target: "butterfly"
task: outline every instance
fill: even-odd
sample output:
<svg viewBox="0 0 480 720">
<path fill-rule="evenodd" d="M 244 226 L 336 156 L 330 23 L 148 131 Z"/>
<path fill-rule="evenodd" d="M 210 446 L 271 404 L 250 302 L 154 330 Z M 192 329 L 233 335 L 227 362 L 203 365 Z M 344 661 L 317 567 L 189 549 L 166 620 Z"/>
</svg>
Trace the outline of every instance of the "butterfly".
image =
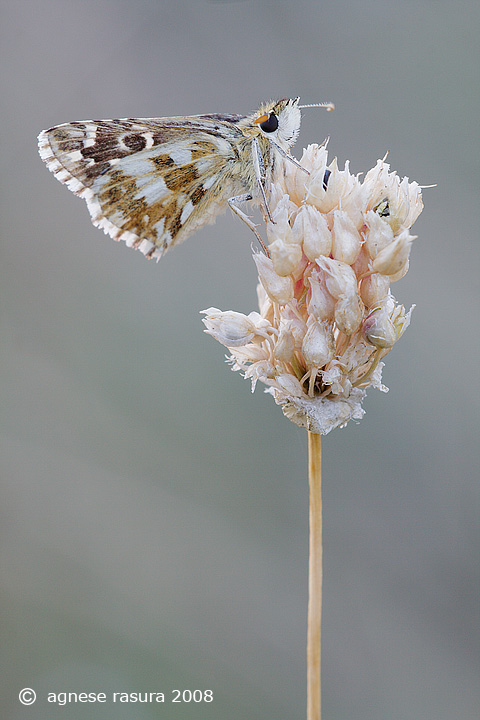
<svg viewBox="0 0 480 720">
<path fill-rule="evenodd" d="M 115 239 L 141 251 L 146 257 L 159 259 L 170 247 L 178 244 L 199 228 L 214 221 L 219 212 L 228 206 L 250 227 L 263 245 L 255 225 L 240 207 L 243 202 L 252 201 L 263 208 L 264 216 L 272 220 L 268 206 L 268 194 L 273 177 L 285 159 L 301 167 L 289 152 L 299 135 L 302 107 L 323 107 L 331 111 L 332 103 L 299 106 L 299 98 L 263 103 L 257 111 L 249 115 L 215 114 L 146 119 L 89 120 L 62 124 L 41 132 L 38 138 L 39 153 L 50 171 L 74 193 L 86 201 L 93 224 Z"/>
</svg>

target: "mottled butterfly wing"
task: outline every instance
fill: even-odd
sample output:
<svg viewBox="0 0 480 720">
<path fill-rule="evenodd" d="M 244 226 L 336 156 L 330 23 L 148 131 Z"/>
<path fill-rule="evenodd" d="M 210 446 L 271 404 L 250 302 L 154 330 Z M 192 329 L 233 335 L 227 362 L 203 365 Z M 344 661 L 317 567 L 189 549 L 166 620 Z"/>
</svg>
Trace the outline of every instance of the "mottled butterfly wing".
<svg viewBox="0 0 480 720">
<path fill-rule="evenodd" d="M 229 174 L 229 165 L 233 169 L 238 159 L 237 142 L 242 135 L 236 124 L 242 116 L 224 115 L 206 115 L 186 118 L 135 119 L 77 122 L 61 125 L 42 132 L 39 137 L 40 155 L 52 172 L 76 194 L 85 199 L 94 224 L 116 240 L 124 240 L 128 246 L 140 249 L 146 256 L 159 258 L 169 247 L 182 241 L 199 227 L 213 221 L 225 205 L 225 201 L 239 189 L 234 171 Z"/>
</svg>

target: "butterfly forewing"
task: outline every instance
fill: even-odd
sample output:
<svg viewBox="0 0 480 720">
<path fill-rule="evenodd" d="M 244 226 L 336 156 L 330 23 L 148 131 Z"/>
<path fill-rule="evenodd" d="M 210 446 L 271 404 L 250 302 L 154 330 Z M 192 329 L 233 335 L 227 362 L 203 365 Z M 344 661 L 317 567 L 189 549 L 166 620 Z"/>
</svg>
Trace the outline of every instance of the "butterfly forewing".
<svg viewBox="0 0 480 720">
<path fill-rule="evenodd" d="M 76 122 L 55 127 L 42 133 L 39 138 L 40 153 L 50 170 L 74 192 L 86 200 L 94 224 L 102 228 L 116 240 L 122 239 L 130 246 L 139 247 L 146 255 L 158 257 L 169 247 L 183 240 L 200 226 L 213 221 L 225 202 L 236 190 L 234 174 L 227 171 L 230 164 L 233 169 L 238 158 L 237 143 L 242 134 L 235 124 L 242 116 L 209 115 L 187 118 L 140 119 Z"/>
<path fill-rule="evenodd" d="M 170 247 L 182 241 L 198 228 L 213 221 L 220 211 L 229 205 L 254 233 L 262 247 L 268 252 L 255 224 L 241 208 L 243 202 L 250 201 L 261 206 L 264 217 L 273 220 L 268 207 L 268 197 L 274 179 L 286 158 L 298 165 L 289 152 L 299 132 L 301 116 L 299 98 L 265 102 L 252 115 L 214 114 L 181 117 L 74 122 L 54 127 L 39 134 L 39 152 L 51 172 L 72 191 L 85 199 L 94 224 L 116 239 L 141 250 L 146 256 L 158 258 Z"/>
</svg>

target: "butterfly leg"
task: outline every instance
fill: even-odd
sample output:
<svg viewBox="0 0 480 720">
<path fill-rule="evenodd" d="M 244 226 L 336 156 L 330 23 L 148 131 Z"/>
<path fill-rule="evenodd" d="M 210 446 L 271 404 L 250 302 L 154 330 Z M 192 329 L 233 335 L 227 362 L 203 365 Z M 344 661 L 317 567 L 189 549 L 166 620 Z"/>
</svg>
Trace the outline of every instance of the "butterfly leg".
<svg viewBox="0 0 480 720">
<path fill-rule="evenodd" d="M 243 211 L 239 206 L 239 203 L 246 202 L 252 200 L 253 198 L 251 194 L 245 194 L 237 196 L 228 199 L 228 203 L 231 209 L 252 231 L 255 235 L 259 243 L 266 254 L 269 258 L 269 253 L 267 247 L 257 230 L 257 226 L 252 221 Z"/>
<path fill-rule="evenodd" d="M 294 164 L 298 168 L 304 172 L 308 175 L 311 173 L 305 168 L 294 158 L 290 154 L 284 150 L 276 143 L 273 140 L 269 139 L 270 144 L 274 146 L 282 156 Z"/>
<path fill-rule="evenodd" d="M 254 170 L 256 178 L 262 199 L 262 202 L 264 210 L 264 219 L 269 221 L 274 224 L 275 224 L 269 208 L 265 192 L 265 185 L 266 175 L 264 162 L 257 139 L 253 137 L 252 144 L 252 158 Z"/>
</svg>

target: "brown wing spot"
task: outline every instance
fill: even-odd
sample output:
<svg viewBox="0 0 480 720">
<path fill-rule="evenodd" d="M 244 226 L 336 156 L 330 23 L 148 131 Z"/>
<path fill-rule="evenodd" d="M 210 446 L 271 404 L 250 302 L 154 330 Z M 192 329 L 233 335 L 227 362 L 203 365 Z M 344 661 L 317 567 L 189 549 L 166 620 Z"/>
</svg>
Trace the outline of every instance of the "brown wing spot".
<svg viewBox="0 0 480 720">
<path fill-rule="evenodd" d="M 160 129 L 156 129 L 152 126 L 153 140 L 153 145 L 160 145 L 168 142 L 175 141 L 182 138 L 184 131 L 182 128 L 168 127 L 163 127 Z"/>
<path fill-rule="evenodd" d="M 189 164 L 173 168 L 164 174 L 163 178 L 168 189 L 174 192 L 184 190 L 198 179 L 195 167 L 191 162 Z"/>
<path fill-rule="evenodd" d="M 83 138 L 74 138 L 69 131 L 62 128 L 53 128 L 49 133 L 49 139 L 52 139 L 57 145 L 60 152 L 70 153 L 75 151 L 82 150 L 84 143 Z"/>
<path fill-rule="evenodd" d="M 135 134 L 124 135 L 123 142 L 128 148 L 134 152 L 136 152 L 144 149 L 146 145 L 146 138 L 142 135 L 133 133 Z"/>
<path fill-rule="evenodd" d="M 216 147 L 212 142 L 199 140 L 195 142 L 191 149 L 191 154 L 192 160 L 196 160 L 204 158 L 205 156 L 218 153 L 218 149 Z"/>
<path fill-rule="evenodd" d="M 198 203 L 205 194 L 206 191 L 205 191 L 203 187 L 199 185 L 193 192 L 190 196 L 190 200 L 194 206 Z"/>
<path fill-rule="evenodd" d="M 87 184 L 90 184 L 98 177 L 109 171 L 111 167 L 109 161 L 102 162 L 97 161 L 93 165 L 85 166 L 83 170 Z"/>
<path fill-rule="evenodd" d="M 122 199 L 123 195 L 122 188 L 116 184 L 111 186 L 106 186 L 103 191 L 101 197 L 105 200 L 108 205 L 118 204 Z"/>
<path fill-rule="evenodd" d="M 100 192 L 99 197 L 102 205 L 107 213 L 109 208 L 113 211 L 121 205 L 121 209 L 129 208 L 135 205 L 137 189 L 136 183 L 134 179 L 125 175 L 119 170 L 110 171 L 109 179 Z"/>
<path fill-rule="evenodd" d="M 122 158 L 130 154 L 130 150 L 120 148 L 118 144 L 118 138 L 111 134 L 99 128 L 97 128 L 94 145 L 82 148 L 81 152 L 84 158 L 91 158 L 96 162 L 106 162 L 113 159 Z"/>
<path fill-rule="evenodd" d="M 174 160 L 168 155 L 160 155 L 152 158 L 151 157 L 151 161 L 154 165 L 162 174 L 169 168 L 173 167 L 175 164 Z"/>
<path fill-rule="evenodd" d="M 168 223 L 167 228 L 170 232 L 172 239 L 176 236 L 181 227 L 181 210 L 178 210 L 174 216 L 170 219 Z"/>
</svg>

